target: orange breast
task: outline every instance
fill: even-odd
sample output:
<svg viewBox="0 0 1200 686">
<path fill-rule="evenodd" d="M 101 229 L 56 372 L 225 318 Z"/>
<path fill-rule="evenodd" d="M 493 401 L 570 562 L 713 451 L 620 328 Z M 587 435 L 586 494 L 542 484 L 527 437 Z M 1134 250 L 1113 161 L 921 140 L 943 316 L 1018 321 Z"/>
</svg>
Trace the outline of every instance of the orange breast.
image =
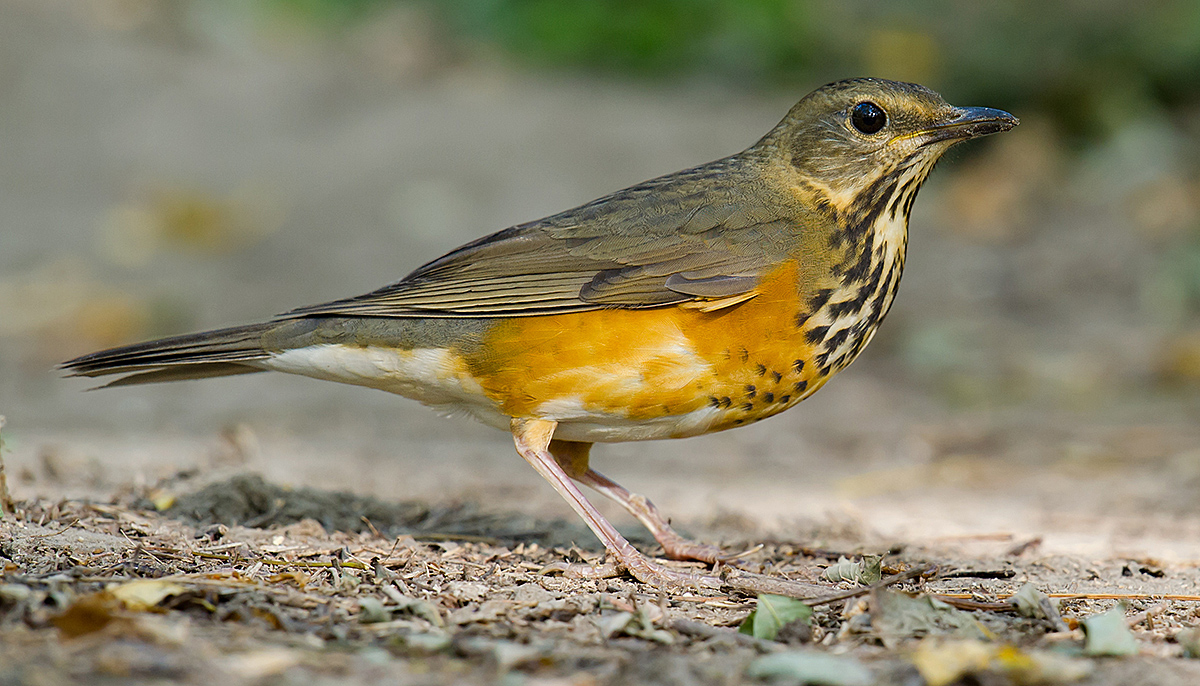
<svg viewBox="0 0 1200 686">
<path fill-rule="evenodd" d="M 797 286 L 797 263 L 790 260 L 765 277 L 755 298 L 710 313 L 682 307 L 635 310 L 613 309 L 568 314 L 507 319 L 497 323 L 466 361 L 472 376 L 505 414 L 516 417 L 542 417 L 566 421 L 607 416 L 635 421 L 657 419 L 712 408 L 712 417 L 703 430 L 714 431 L 754 421 L 780 412 L 815 391 L 823 383 L 810 361 L 814 347 L 806 341 L 796 315 L 803 309 Z"/>
</svg>

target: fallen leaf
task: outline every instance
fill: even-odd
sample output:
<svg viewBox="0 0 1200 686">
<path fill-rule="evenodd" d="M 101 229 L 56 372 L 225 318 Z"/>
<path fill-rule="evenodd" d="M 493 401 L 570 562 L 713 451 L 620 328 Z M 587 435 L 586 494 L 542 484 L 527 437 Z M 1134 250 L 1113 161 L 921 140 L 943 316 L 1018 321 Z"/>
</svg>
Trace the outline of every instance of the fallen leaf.
<svg viewBox="0 0 1200 686">
<path fill-rule="evenodd" d="M 964 638 L 991 639 L 991 633 L 972 615 L 954 608 L 929 596 L 912 597 L 906 594 L 885 589 L 879 591 L 873 598 L 871 613 L 873 629 L 887 645 L 900 639 L 928 635 L 951 635 Z"/>
<path fill-rule="evenodd" d="M 110 587 L 106 590 L 127 609 L 135 611 L 148 611 L 153 609 L 161 602 L 168 597 L 185 593 L 188 589 L 179 583 L 165 579 L 139 579 Z"/>
<path fill-rule="evenodd" d="M 403 644 L 407 647 L 421 652 L 430 653 L 442 651 L 450 646 L 452 640 L 450 635 L 442 632 L 429 632 L 427 633 L 420 633 L 410 634 L 402 638 Z"/>
<path fill-rule="evenodd" d="M 379 599 L 370 596 L 358 598 L 360 612 L 359 619 L 363 624 L 384 622 L 390 620 L 390 614 Z"/>
<path fill-rule="evenodd" d="M 1038 619 L 1045 619 L 1050 621 L 1056 631 L 1066 631 L 1067 627 L 1056 607 L 1051 599 L 1039 590 L 1031 583 L 1026 583 L 1011 599 L 1016 605 L 1018 613 L 1023 616 Z"/>
<path fill-rule="evenodd" d="M 1125 611 L 1123 606 L 1118 605 L 1107 612 L 1082 619 L 1082 626 L 1086 636 L 1084 648 L 1084 654 L 1094 656 L 1121 656 L 1138 654 L 1137 642 L 1125 621 Z"/>
<path fill-rule="evenodd" d="M 298 588 L 305 589 L 311 580 L 311 575 L 302 571 L 289 571 L 275 574 L 270 576 L 266 579 L 269 584 L 288 582 L 295 584 Z"/>
<path fill-rule="evenodd" d="M 230 673 L 235 674 L 240 678 L 252 682 L 281 674 L 301 662 L 301 655 L 300 651 L 279 648 L 261 650 L 230 656 L 223 660 L 224 666 Z"/>
<path fill-rule="evenodd" d="M 120 607 L 120 601 L 108 591 L 101 591 L 80 597 L 73 602 L 60 614 L 49 621 L 68 638 L 74 638 L 102 630 L 116 619 L 115 613 Z"/>
<path fill-rule="evenodd" d="M 910 659 L 928 686 L 945 686 L 973 673 L 985 671 L 990 664 L 993 648 L 980 640 L 944 642 L 928 639 L 921 642 Z"/>
<path fill-rule="evenodd" d="M 776 653 L 763 656 L 753 661 L 748 668 L 749 677 L 763 679 L 774 679 L 817 686 L 868 686 L 873 683 L 870 671 L 857 659 L 814 651 L 793 651 Z"/>
<path fill-rule="evenodd" d="M 833 583 L 838 583 L 844 581 L 862 585 L 871 585 L 880 581 L 882 576 L 881 567 L 882 557 L 875 555 L 863 555 L 861 561 L 852 561 L 844 557 L 839 558 L 837 562 L 827 568 L 822 575 L 824 579 Z"/>
<path fill-rule="evenodd" d="M 394 608 L 390 608 L 396 613 L 407 613 L 425 619 L 436 626 L 440 628 L 445 626 L 445 621 L 436 607 L 429 602 L 392 592 L 389 596 L 398 605 Z"/>
<path fill-rule="evenodd" d="M 760 594 L 757 599 L 756 609 L 750 613 L 738 629 L 740 633 L 767 640 L 775 640 L 783 627 L 792 622 L 799 621 L 808 623 L 813 613 L 812 608 L 800 601 L 783 596 L 767 594 Z"/>
<path fill-rule="evenodd" d="M 635 611 L 631 612 L 626 610 L 602 617 L 597 625 L 605 639 L 621 634 L 669 645 L 673 645 L 676 637 L 669 631 L 656 626 L 656 622 L 662 619 L 663 614 L 658 608 L 647 604 L 641 604 Z"/>
<path fill-rule="evenodd" d="M 1049 651 L 1023 650 L 1011 645 L 995 644 L 979 640 L 945 640 L 930 638 L 922 641 L 912 655 L 910 659 L 928 686 L 944 686 L 966 680 L 983 673 L 1003 674 L 1007 678 L 1006 682 L 1019 686 L 1032 686 L 1036 684 L 1056 684 L 1069 683 L 1086 677 L 1093 669 L 1090 662 Z"/>
<path fill-rule="evenodd" d="M 1194 627 L 1179 632 L 1175 637 L 1176 642 L 1184 648 L 1184 657 L 1195 658 L 1200 658 L 1200 628 Z"/>
</svg>

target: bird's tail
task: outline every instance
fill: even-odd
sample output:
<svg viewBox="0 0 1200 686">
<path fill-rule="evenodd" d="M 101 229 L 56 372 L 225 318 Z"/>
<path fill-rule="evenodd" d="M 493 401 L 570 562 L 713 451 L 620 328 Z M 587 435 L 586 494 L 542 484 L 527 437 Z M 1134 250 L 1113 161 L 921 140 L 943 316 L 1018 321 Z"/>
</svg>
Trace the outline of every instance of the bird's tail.
<svg viewBox="0 0 1200 686">
<path fill-rule="evenodd" d="M 109 387 L 233 375 L 264 371 L 252 363 L 270 356 L 263 343 L 264 334 L 277 327 L 277 321 L 222 329 L 155 340 L 96 352 L 63 363 L 58 367 L 72 376 L 96 377 L 117 374 L 129 374 L 102 387 Z"/>
</svg>

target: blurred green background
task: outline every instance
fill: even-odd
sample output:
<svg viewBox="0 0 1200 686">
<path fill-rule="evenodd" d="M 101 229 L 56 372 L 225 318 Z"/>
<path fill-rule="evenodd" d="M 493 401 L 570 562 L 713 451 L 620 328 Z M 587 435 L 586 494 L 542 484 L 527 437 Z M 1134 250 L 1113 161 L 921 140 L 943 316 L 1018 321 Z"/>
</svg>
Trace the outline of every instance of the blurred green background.
<svg viewBox="0 0 1200 686">
<path fill-rule="evenodd" d="M 916 207 L 907 274 L 896 306 L 841 402 L 886 387 L 933 410 L 1060 412 L 1192 422 L 1200 412 L 1200 6 L 1191 0 L 970 3 L 942 1 L 722 0 L 98 0 L 36 3 L 0 0 L 0 307 L 0 411 L 29 425 L 114 425 L 114 412 L 142 418 L 150 425 L 203 426 L 212 419 L 302 411 L 388 414 L 387 398 L 327 389 L 279 404 L 274 398 L 302 387 L 258 378 L 116 394 L 101 406 L 48 368 L 65 357 L 139 338 L 258 319 L 303 304 L 367 291 L 476 236 L 592 199 L 616 188 L 737 151 L 763 134 L 802 94 L 832 79 L 868 75 L 924 82 L 957 104 L 1005 108 L 1024 122 L 1015 132 L 956 150 L 939 169 Z"/>
<path fill-rule="evenodd" d="M 1004 3 L 831 1 L 813 0 L 599 0 L 592 2 L 563 0 L 265 0 L 258 2 L 222 2 L 223 11 L 240 13 L 261 30 L 288 23 L 331 33 L 351 31 L 398 10 L 425 28 L 445 59 L 465 61 L 496 58 L 520 68 L 651 82 L 698 80 L 725 82 L 749 90 L 805 87 L 832 74 L 863 74 L 934 84 L 958 97 L 1047 114 L 1062 131 L 1084 144 L 1113 133 L 1133 119 L 1154 112 L 1173 112 L 1195 105 L 1200 95 L 1200 5 L 1186 0 L 1157 0 L 1136 5 L 1112 0 L 1017 1 Z"/>
</svg>

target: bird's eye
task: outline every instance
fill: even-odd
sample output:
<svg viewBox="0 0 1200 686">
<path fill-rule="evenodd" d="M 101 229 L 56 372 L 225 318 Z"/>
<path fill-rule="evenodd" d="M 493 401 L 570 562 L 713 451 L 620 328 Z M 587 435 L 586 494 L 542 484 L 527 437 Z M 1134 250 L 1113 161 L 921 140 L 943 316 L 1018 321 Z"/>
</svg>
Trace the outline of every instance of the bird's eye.
<svg viewBox="0 0 1200 686">
<path fill-rule="evenodd" d="M 857 104 L 851 109 L 851 122 L 855 129 L 864 134 L 874 134 L 881 130 L 887 123 L 887 113 L 881 108 L 868 100 Z"/>
</svg>

